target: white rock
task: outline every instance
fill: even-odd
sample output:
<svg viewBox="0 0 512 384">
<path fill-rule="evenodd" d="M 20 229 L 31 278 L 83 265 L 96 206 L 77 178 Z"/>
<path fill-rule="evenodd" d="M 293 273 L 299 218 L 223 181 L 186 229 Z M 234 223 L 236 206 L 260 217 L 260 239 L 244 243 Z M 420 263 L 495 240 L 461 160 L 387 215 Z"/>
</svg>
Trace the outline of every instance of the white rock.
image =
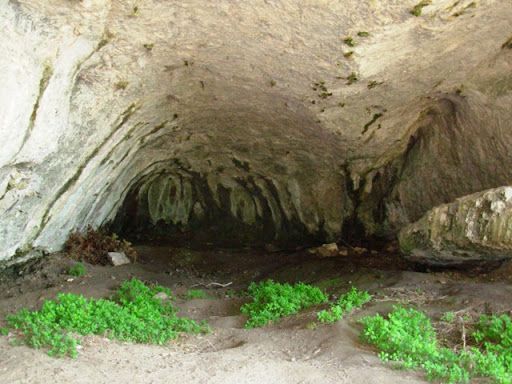
<svg viewBox="0 0 512 384">
<path fill-rule="evenodd" d="M 339 251 L 338 247 L 336 243 L 331 243 L 327 244 L 323 244 L 322 246 L 315 248 L 309 249 L 309 253 L 316 255 L 320 257 L 332 257 L 337 256 L 339 255 Z"/>
<path fill-rule="evenodd" d="M 169 300 L 170 299 L 168 295 L 164 292 L 160 292 L 154 295 L 155 300 L 156 299 L 159 299 L 163 301 Z"/>
<path fill-rule="evenodd" d="M 108 252 L 108 258 L 112 265 L 115 266 L 119 266 L 123 265 L 131 263 L 130 262 L 130 261 L 124 252 Z"/>
<path fill-rule="evenodd" d="M 507 191 L 511 187 L 500 187 L 476 193 L 459 198 L 452 202 L 435 207 L 428 212 L 419 220 L 402 229 L 399 236 L 401 250 L 407 258 L 429 264 L 447 265 L 464 263 L 470 261 L 487 261 L 512 259 L 512 201 L 507 199 Z"/>
<path fill-rule="evenodd" d="M 360 255 L 361 254 L 367 253 L 369 251 L 365 248 L 361 247 L 353 247 L 354 254 L 355 253 Z"/>
</svg>

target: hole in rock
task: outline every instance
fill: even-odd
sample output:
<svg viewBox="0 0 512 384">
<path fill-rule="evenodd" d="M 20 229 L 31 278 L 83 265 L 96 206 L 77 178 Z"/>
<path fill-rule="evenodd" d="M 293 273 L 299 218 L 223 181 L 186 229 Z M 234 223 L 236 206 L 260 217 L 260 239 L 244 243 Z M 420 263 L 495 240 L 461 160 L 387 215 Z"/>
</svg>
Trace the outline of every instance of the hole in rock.
<svg viewBox="0 0 512 384">
<path fill-rule="evenodd" d="M 282 248 L 292 249 L 322 243 L 327 237 L 321 227 L 310 233 L 304 224 L 296 219 L 287 217 L 281 204 L 278 193 L 270 182 L 265 181 L 259 185 L 251 176 L 244 179 L 232 179 L 228 188 L 221 184 L 212 188 L 205 177 L 198 173 L 181 170 L 174 173 L 160 173 L 146 177 L 130 190 L 112 225 L 112 230 L 135 241 L 162 241 L 174 243 L 236 247 L 260 247 L 273 244 Z"/>
</svg>

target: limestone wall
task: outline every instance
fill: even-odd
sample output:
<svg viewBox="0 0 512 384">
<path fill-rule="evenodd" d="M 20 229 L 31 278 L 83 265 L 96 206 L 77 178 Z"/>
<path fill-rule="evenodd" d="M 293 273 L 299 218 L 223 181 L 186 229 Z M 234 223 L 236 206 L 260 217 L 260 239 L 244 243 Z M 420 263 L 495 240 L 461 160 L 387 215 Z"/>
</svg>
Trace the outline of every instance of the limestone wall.
<svg viewBox="0 0 512 384">
<path fill-rule="evenodd" d="M 28 255 L 31 249 L 58 250 L 71 230 L 108 224 L 118 216 L 128 195 L 149 202 L 149 219 L 182 224 L 214 208 L 246 224 L 271 222 L 277 238 L 297 228 L 317 237 L 319 241 L 336 239 L 356 219 L 364 223 L 368 233 L 391 234 L 435 205 L 478 190 L 510 183 L 511 61 L 512 50 L 507 46 L 512 9 L 504 0 L 480 0 L 475 8 L 470 1 L 436 1 L 417 18 L 409 13 L 415 1 L 302 1 L 282 0 L 270 1 L 58 0 L 0 0 L 0 136 L 0 261 Z M 164 196 L 173 184 L 181 189 L 181 201 Z M 220 203 L 219 190 L 226 191 L 229 201 Z M 203 191 L 192 198 L 190 190 Z"/>
</svg>

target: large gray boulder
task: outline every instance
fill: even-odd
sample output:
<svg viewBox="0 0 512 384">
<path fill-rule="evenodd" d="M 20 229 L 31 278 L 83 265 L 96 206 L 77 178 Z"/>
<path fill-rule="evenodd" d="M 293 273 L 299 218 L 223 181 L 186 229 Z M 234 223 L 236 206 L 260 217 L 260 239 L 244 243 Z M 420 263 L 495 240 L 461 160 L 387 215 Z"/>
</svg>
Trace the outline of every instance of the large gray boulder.
<svg viewBox="0 0 512 384">
<path fill-rule="evenodd" d="M 429 264 L 460 264 L 473 261 L 494 261 L 512 258 L 512 187 L 506 186 L 477 193 L 460 198 L 451 203 L 438 206 L 429 211 L 418 221 L 402 229 L 399 234 L 400 248 L 409 259 Z"/>
</svg>

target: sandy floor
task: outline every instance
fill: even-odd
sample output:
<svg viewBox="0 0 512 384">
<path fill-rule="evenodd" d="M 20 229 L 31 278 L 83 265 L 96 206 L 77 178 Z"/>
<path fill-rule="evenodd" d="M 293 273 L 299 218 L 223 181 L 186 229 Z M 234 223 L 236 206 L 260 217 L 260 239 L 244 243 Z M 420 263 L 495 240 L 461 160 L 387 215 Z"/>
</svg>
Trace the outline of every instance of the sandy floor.
<svg viewBox="0 0 512 384">
<path fill-rule="evenodd" d="M 76 292 L 95 297 L 108 296 L 121 281 L 132 276 L 169 286 L 178 296 L 195 284 L 232 283 L 229 288 L 236 291 L 245 288 L 250 281 L 272 278 L 281 281 L 303 281 L 323 284 L 333 278 L 339 278 L 327 289 L 332 293 L 341 292 L 352 284 L 376 294 L 375 300 L 364 309 L 333 325 L 322 325 L 312 329 L 316 308 L 264 328 L 249 330 L 243 329 L 244 319 L 238 309 L 245 299 L 227 294 L 228 288 L 205 288 L 211 299 L 176 300 L 183 314 L 198 319 L 206 319 L 213 329 L 211 334 L 199 336 L 186 336 L 165 346 L 137 345 L 113 341 L 100 337 L 89 337 L 84 340 L 77 359 L 57 359 L 47 356 L 45 352 L 9 344 L 9 337 L 0 337 L 0 383 L 176 383 L 305 383 L 323 384 L 333 383 L 390 384 L 426 382 L 421 373 L 396 370 L 379 361 L 373 349 L 358 342 L 359 325 L 356 320 L 365 314 L 388 311 L 393 304 L 404 300 L 419 306 L 435 316 L 445 311 L 465 309 L 502 311 L 512 309 L 512 285 L 507 280 L 509 275 L 506 269 L 474 278 L 467 274 L 453 273 L 421 273 L 412 271 L 400 260 L 393 261 L 390 255 L 354 258 L 314 259 L 304 253 L 289 254 L 219 251 L 196 251 L 166 247 L 143 247 L 138 248 L 141 256 L 139 263 L 121 267 L 88 266 L 88 275 L 68 282 L 69 276 L 61 272 L 71 263 L 57 254 L 45 262 L 26 267 L 16 279 L 4 277 L 0 284 L 0 319 L 22 307 L 37 308 L 44 299 L 53 297 L 59 291 Z"/>
</svg>

